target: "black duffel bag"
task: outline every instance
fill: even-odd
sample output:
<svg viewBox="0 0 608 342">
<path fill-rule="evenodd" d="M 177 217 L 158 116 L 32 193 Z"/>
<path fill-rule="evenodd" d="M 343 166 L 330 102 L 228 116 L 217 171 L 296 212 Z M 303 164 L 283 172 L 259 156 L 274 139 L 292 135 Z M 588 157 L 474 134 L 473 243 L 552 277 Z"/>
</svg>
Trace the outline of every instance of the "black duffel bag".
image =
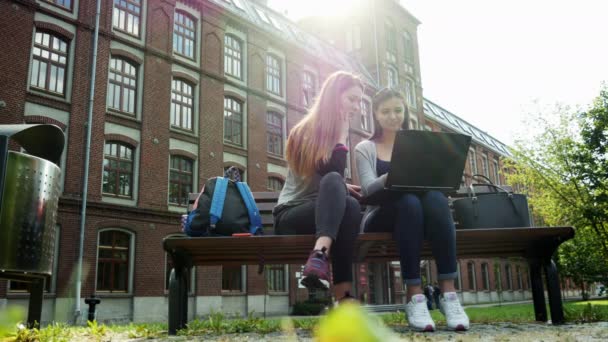
<svg viewBox="0 0 608 342">
<path fill-rule="evenodd" d="M 530 220 L 527 199 L 525 195 L 519 194 L 515 194 L 491 183 L 487 177 L 482 176 L 489 183 L 479 184 L 472 184 L 468 189 L 468 193 L 466 197 L 456 199 L 451 203 L 454 210 L 454 219 L 459 229 L 492 228 L 525 227 L 530 227 Z M 482 186 L 495 190 L 491 192 L 475 193 L 475 187 L 480 187 Z M 479 177 L 478 174 L 473 177 Z"/>
</svg>

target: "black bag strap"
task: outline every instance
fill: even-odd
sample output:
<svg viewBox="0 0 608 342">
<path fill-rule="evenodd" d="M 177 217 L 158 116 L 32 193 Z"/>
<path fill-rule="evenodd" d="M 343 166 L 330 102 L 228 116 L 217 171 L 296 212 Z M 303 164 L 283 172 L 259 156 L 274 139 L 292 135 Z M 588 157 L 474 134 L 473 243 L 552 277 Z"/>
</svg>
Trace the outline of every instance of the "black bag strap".
<svg viewBox="0 0 608 342">
<path fill-rule="evenodd" d="M 488 184 L 494 185 L 494 184 L 487 176 L 480 174 L 475 174 L 470 177 L 473 179 L 477 179 L 481 178 L 482 179 Z"/>
</svg>

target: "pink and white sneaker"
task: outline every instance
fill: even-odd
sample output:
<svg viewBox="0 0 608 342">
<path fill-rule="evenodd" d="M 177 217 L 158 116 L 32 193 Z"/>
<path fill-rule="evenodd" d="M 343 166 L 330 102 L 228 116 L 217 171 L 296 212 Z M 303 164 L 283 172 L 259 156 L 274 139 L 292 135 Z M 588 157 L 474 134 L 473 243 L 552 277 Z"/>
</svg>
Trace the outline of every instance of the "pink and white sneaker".
<svg viewBox="0 0 608 342">
<path fill-rule="evenodd" d="M 449 292 L 442 294 L 440 300 L 440 310 L 446 318 L 447 324 L 448 329 L 458 331 L 464 331 L 469 329 L 470 324 L 469 319 L 466 313 L 462 307 L 459 301 L 457 294 L 454 292 Z"/>
<path fill-rule="evenodd" d="M 406 304 L 405 309 L 409 326 L 418 331 L 431 332 L 435 330 L 435 324 L 430 315 L 427 305 L 427 301 L 426 297 L 422 294 L 417 294 L 412 297 L 410 302 Z"/>
</svg>

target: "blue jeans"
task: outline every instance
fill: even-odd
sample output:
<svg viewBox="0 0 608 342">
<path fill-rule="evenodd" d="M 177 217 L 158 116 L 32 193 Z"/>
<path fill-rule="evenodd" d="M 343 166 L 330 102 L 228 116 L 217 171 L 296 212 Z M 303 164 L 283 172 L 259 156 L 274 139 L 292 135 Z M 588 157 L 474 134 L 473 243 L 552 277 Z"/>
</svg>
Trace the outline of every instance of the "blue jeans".
<svg viewBox="0 0 608 342">
<path fill-rule="evenodd" d="M 455 228 L 447 199 L 440 191 L 431 191 L 420 194 L 405 193 L 398 200 L 381 206 L 374 216 L 366 223 L 365 232 L 393 232 L 400 255 L 400 263 L 404 281 L 408 285 L 421 285 L 420 268 L 420 255 L 424 240 L 429 240 L 438 269 L 438 280 L 456 279 L 457 273 L 455 239 Z"/>
</svg>

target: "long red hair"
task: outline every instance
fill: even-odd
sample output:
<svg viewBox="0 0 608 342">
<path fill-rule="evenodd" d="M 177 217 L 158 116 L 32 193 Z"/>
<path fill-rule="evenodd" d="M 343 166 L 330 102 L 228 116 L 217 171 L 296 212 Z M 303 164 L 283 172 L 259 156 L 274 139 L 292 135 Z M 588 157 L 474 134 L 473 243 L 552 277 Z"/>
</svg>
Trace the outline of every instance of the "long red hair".
<svg viewBox="0 0 608 342">
<path fill-rule="evenodd" d="M 292 128 L 287 141 L 286 156 L 289 166 L 294 173 L 305 178 L 311 177 L 319 165 L 328 162 L 332 151 L 340 136 L 341 126 L 344 120 L 341 116 L 340 100 L 343 93 L 354 86 L 363 87 L 361 80 L 353 74 L 343 71 L 339 71 L 330 75 L 324 82 L 318 95 L 308 113 L 301 121 Z"/>
</svg>

